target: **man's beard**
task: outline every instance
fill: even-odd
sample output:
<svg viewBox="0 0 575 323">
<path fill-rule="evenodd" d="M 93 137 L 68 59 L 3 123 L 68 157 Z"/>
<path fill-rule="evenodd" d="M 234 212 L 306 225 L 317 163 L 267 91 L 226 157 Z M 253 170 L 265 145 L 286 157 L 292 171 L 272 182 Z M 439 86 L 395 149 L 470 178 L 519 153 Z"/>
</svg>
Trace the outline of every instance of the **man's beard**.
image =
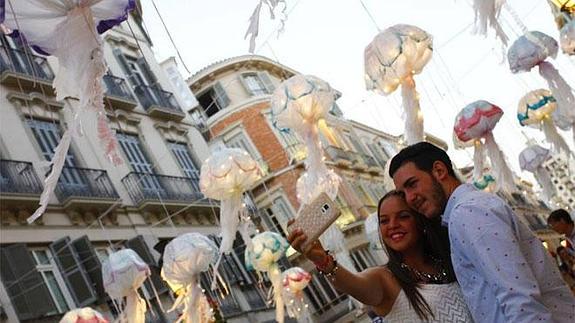
<svg viewBox="0 0 575 323">
<path fill-rule="evenodd" d="M 436 179 L 432 177 L 432 183 L 431 202 L 437 206 L 438 208 L 437 214 L 433 214 L 432 217 L 438 217 L 442 215 L 445 209 L 447 202 L 447 196 L 441 185 Z"/>
</svg>

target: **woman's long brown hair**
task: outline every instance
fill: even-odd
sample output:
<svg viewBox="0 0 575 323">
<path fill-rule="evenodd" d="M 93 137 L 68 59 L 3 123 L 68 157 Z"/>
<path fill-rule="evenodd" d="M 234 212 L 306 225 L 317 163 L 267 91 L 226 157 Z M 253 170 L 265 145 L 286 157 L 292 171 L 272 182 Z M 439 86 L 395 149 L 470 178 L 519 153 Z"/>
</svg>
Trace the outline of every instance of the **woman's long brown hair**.
<svg viewBox="0 0 575 323">
<path fill-rule="evenodd" d="M 418 243 L 423 243 L 423 248 L 425 261 L 430 263 L 436 258 L 446 269 L 449 283 L 456 281 L 455 275 L 450 257 L 450 246 L 447 228 L 441 225 L 441 220 L 431 220 L 420 214 L 411 210 L 415 217 L 418 230 L 423 241 L 418 241 Z M 423 320 L 427 320 L 429 316 L 433 317 L 434 315 L 428 304 L 418 290 L 419 284 L 413 277 L 412 273 L 407 269 L 402 267 L 403 258 L 402 254 L 389 248 L 384 242 L 381 234 L 381 230 L 379 230 L 380 241 L 388 253 L 389 259 L 387 267 L 392 273 L 398 281 L 401 287 L 418 316 Z M 385 194 L 380 200 L 378 204 L 378 219 L 382 203 L 389 198 L 396 197 L 404 199 L 403 193 L 394 190 Z"/>
</svg>

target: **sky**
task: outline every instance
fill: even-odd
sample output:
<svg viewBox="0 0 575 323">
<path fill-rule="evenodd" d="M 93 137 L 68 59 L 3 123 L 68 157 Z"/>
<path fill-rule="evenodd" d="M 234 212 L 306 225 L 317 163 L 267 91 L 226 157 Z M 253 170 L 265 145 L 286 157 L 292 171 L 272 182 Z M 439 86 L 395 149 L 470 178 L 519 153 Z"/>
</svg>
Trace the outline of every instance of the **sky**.
<svg viewBox="0 0 575 323">
<path fill-rule="evenodd" d="M 528 138 L 543 142 L 544 137 L 538 129 L 520 127 L 516 119 L 517 105 L 521 97 L 529 91 L 548 87 L 535 69 L 528 73 L 512 74 L 509 70 L 505 53 L 500 43 L 491 32 L 487 37 L 473 34 L 474 15 L 471 0 L 386 0 L 286 0 L 288 15 L 282 32 L 278 34 L 280 27 L 279 19 L 271 20 L 267 8 L 262 8 L 255 53 L 269 58 L 303 73 L 318 76 L 343 94 L 338 103 L 347 119 L 352 119 L 396 136 L 403 132 L 401 98 L 399 89 L 387 97 L 365 90 L 363 51 L 379 31 L 396 24 L 410 24 L 422 28 L 433 36 L 434 50 L 432 59 L 415 79 L 425 122 L 425 131 L 438 136 L 449 144 L 449 153 L 458 167 L 472 165 L 473 150 L 454 150 L 452 142 L 452 132 L 455 115 L 466 105 L 482 98 L 501 107 L 506 112 L 494 130 L 495 138 L 515 172 L 523 178 L 532 179 L 531 175 L 520 171 L 518 157 Z M 244 36 L 249 24 L 249 19 L 259 0 L 141 0 L 144 14 L 144 24 L 152 39 L 156 56 L 159 60 L 178 55 L 154 8 L 154 2 L 183 60 L 177 62 L 185 79 L 191 74 L 212 63 L 231 57 L 248 54 L 249 42 Z M 523 28 L 542 31 L 558 40 L 558 33 L 547 0 L 507 0 L 507 5 L 502 12 L 500 21 L 511 42 L 521 35 Z M 550 60 L 571 86 L 575 88 L 575 58 L 559 53 L 557 59 Z M 560 132 L 573 148 L 571 133 Z"/>
</svg>

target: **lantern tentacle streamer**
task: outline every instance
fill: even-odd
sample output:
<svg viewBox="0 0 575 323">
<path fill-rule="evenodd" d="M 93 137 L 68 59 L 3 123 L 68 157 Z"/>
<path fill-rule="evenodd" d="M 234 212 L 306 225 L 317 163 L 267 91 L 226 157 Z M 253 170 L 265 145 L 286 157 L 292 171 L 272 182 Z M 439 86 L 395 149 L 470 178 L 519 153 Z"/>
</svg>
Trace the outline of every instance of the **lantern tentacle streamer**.
<svg viewBox="0 0 575 323">
<path fill-rule="evenodd" d="M 499 147 L 495 141 L 492 131 L 485 135 L 485 145 L 488 156 L 489 155 L 492 165 L 492 171 L 497 179 L 499 185 L 504 189 L 509 192 L 516 191 L 514 180 L 514 176 L 506 161 L 504 156 Z"/>
<path fill-rule="evenodd" d="M 424 123 L 416 89 L 414 80 L 412 76 L 408 76 L 401 85 L 401 93 L 403 101 L 406 118 L 405 125 L 405 131 L 406 141 L 409 143 L 416 143 L 424 140 Z"/>
</svg>

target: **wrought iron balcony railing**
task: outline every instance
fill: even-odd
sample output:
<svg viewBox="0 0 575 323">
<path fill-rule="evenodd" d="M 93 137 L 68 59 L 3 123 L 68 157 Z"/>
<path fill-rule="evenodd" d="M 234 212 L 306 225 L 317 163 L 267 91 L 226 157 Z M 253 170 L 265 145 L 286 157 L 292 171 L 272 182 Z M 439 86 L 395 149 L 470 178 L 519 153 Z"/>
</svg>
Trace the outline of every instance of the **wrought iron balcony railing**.
<svg viewBox="0 0 575 323">
<path fill-rule="evenodd" d="M 32 163 L 28 162 L 8 160 L 0 160 L 0 193 L 3 195 L 7 193 L 26 194 L 39 194 L 42 192 L 43 188 L 42 184 L 33 168 Z"/>
<path fill-rule="evenodd" d="M 134 91 L 143 107 L 147 110 L 149 110 L 155 107 L 166 109 L 179 114 L 183 114 L 183 113 L 176 100 L 173 93 L 165 91 L 156 86 L 139 85 L 134 88 Z"/>
<path fill-rule="evenodd" d="M 0 73 L 7 71 L 9 71 L 28 76 L 34 78 L 50 82 L 54 79 L 55 76 L 48 63 L 46 58 L 44 57 L 32 54 L 31 49 L 27 52 L 23 50 L 6 47 L 3 43 L 0 42 Z"/>
<path fill-rule="evenodd" d="M 334 146 L 327 146 L 325 150 L 332 161 L 336 162 L 340 161 L 341 162 L 351 163 L 353 160 L 349 153 L 342 149 L 338 147 Z"/>
<path fill-rule="evenodd" d="M 122 179 L 122 181 L 134 203 L 138 205 L 145 201 L 161 201 L 171 203 L 176 202 L 183 203 L 195 201 L 204 197 L 200 191 L 199 186 L 199 177 L 178 177 L 145 173 L 131 172 Z"/>
<path fill-rule="evenodd" d="M 103 78 L 106 89 L 106 95 L 117 97 L 126 100 L 134 101 L 135 100 L 126 82 L 123 78 L 117 77 L 109 74 L 105 74 Z"/>
<path fill-rule="evenodd" d="M 91 169 L 65 166 L 59 179 L 55 192 L 60 202 L 65 203 L 70 200 L 76 198 L 81 199 L 114 200 L 120 198 L 105 170 Z"/>
<path fill-rule="evenodd" d="M 369 168 L 375 167 L 379 168 L 380 166 L 376 159 L 373 157 L 369 155 L 365 154 L 363 154 L 362 157 L 364 161 L 368 167 Z"/>
</svg>

